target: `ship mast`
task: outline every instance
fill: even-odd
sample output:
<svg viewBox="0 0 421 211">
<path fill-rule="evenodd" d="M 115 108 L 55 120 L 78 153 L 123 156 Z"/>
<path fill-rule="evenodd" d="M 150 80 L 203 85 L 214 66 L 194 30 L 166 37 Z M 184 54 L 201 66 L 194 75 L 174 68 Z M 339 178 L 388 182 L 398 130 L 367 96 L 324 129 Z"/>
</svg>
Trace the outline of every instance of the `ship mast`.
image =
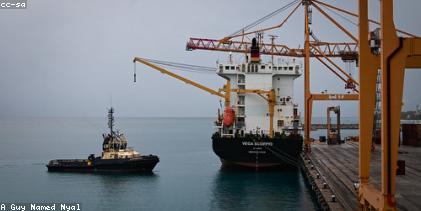
<svg viewBox="0 0 421 211">
<path fill-rule="evenodd" d="M 114 110 L 112 106 L 109 110 L 108 108 L 108 126 L 110 130 L 110 135 L 113 136 L 114 134 L 113 128 L 114 124 L 114 115 L 113 117 Z"/>
</svg>

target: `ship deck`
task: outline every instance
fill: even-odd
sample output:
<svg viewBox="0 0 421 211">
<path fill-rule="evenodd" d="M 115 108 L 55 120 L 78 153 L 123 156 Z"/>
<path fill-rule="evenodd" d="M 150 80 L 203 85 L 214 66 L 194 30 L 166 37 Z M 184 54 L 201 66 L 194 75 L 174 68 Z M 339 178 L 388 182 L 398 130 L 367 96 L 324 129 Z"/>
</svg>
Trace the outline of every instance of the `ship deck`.
<svg viewBox="0 0 421 211">
<path fill-rule="evenodd" d="M 354 187 L 354 182 L 358 181 L 358 162 L 359 144 L 356 142 L 349 142 L 339 145 L 328 145 L 324 143 L 315 142 L 312 146 L 312 151 L 307 157 L 303 155 L 305 173 L 319 201 L 323 206 L 328 207 L 332 210 L 358 210 L 357 191 Z M 405 160 L 405 175 L 398 175 L 396 181 L 396 191 L 397 208 L 400 210 L 421 210 L 421 147 L 401 146 L 399 152 L 399 160 Z M 372 154 L 371 165 L 371 182 L 378 188 L 380 187 L 381 157 L 381 153 L 380 146 L 376 146 L 376 150 Z M 335 195 L 336 201 L 332 203 L 332 195 Z M 325 182 L 327 186 L 323 187 Z"/>
</svg>

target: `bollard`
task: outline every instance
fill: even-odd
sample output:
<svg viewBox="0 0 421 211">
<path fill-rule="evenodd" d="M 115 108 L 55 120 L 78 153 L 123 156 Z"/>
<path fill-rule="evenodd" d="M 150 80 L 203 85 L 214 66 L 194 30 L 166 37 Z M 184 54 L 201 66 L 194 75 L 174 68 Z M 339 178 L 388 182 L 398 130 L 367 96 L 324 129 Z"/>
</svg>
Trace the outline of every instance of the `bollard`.
<svg viewBox="0 0 421 211">
<path fill-rule="evenodd" d="M 333 193 L 331 196 L 331 201 L 334 202 L 336 201 L 336 197 Z"/>
</svg>

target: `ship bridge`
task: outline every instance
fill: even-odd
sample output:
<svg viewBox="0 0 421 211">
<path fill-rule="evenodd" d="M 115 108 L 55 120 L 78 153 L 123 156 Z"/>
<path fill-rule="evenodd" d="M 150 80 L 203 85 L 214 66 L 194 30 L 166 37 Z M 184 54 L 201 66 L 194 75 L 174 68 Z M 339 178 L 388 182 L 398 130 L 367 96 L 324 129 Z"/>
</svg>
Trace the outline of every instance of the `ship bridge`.
<svg viewBox="0 0 421 211">
<path fill-rule="evenodd" d="M 293 100 L 293 81 L 302 74 L 302 65 L 294 61 L 279 60 L 279 62 L 262 63 L 258 62 L 235 63 L 231 61 L 224 63 L 218 63 L 217 68 L 217 74 L 225 78 L 230 79 L 231 89 L 246 90 L 275 90 L 276 100 L 274 110 L 274 133 L 288 132 L 298 125 L 299 121 L 299 117 L 297 107 Z M 266 100 L 260 95 L 252 93 L 247 93 L 237 92 L 231 94 L 232 107 L 234 108 L 236 121 L 231 132 L 241 134 L 247 133 L 260 134 L 269 134 L 270 128 L 269 112 Z"/>
</svg>

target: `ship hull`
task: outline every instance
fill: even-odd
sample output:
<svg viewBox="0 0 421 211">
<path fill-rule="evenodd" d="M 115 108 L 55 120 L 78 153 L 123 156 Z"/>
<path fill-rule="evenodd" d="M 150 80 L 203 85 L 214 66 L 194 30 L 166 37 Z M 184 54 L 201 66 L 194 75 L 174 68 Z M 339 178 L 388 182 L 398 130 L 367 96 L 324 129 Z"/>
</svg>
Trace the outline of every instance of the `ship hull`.
<svg viewBox="0 0 421 211">
<path fill-rule="evenodd" d="M 218 133 L 215 133 L 212 137 L 212 142 L 213 150 L 220 159 L 223 167 L 235 168 L 260 169 L 262 170 L 267 169 L 276 169 L 296 167 L 299 161 L 299 155 L 302 150 L 303 139 L 301 135 L 275 136 L 274 138 L 264 137 L 256 135 L 247 135 L 244 137 L 237 137 L 233 138 L 229 137 L 220 137 Z"/>
<path fill-rule="evenodd" d="M 153 169 L 159 161 L 159 157 L 152 155 L 147 156 L 142 156 L 138 158 L 122 159 L 106 159 L 96 158 L 92 160 L 84 160 L 80 159 L 68 160 L 51 160 L 47 166 L 49 172 L 55 172 L 152 172 Z"/>
</svg>

